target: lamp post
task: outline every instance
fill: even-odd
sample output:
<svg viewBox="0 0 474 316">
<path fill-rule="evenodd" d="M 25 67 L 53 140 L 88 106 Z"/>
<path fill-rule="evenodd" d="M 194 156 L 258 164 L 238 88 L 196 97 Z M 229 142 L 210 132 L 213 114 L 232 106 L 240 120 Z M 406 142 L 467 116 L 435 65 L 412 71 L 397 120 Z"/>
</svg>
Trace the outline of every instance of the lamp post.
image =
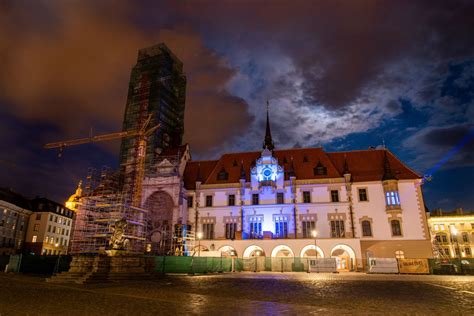
<svg viewBox="0 0 474 316">
<path fill-rule="evenodd" d="M 461 259 L 461 255 L 459 247 L 457 235 L 458 235 L 458 230 L 453 226 L 451 226 L 451 232 L 452 236 L 454 236 L 455 241 L 456 245 L 455 252 L 456 254 L 456 248 L 458 253 L 457 255 L 459 258 L 460 259 Z"/>
<path fill-rule="evenodd" d="M 318 254 L 316 240 L 317 235 L 317 231 L 315 230 L 313 230 L 312 233 L 312 237 L 314 238 L 315 252 L 315 256 L 317 259 Z"/>
<path fill-rule="evenodd" d="M 315 263 L 316 271 L 319 272 L 318 267 L 318 265 L 316 261 L 317 261 L 318 254 L 316 240 L 317 235 L 317 231 L 315 230 L 314 229 L 311 233 L 313 238 L 314 238 L 315 254 Z"/>
<path fill-rule="evenodd" d="M 456 247 L 453 243 L 453 247 L 455 247 L 455 252 L 456 254 L 456 248 L 457 250 L 457 256 L 459 259 L 459 268 L 461 269 L 461 273 L 463 272 L 462 269 L 461 257 L 461 253 L 459 247 L 457 236 L 458 235 L 458 231 L 455 226 L 451 226 L 451 235 L 454 236 L 456 245 Z"/>
<path fill-rule="evenodd" d="M 197 234 L 198 242 L 198 255 L 200 258 L 200 252 L 201 250 L 200 245 L 200 241 L 202 237 L 202 232 L 198 232 Z"/>
</svg>

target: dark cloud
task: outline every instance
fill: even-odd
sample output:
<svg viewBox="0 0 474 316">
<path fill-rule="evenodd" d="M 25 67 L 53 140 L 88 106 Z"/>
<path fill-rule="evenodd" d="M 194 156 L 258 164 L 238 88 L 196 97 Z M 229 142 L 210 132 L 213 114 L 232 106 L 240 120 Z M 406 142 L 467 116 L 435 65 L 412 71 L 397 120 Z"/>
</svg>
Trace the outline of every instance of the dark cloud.
<svg viewBox="0 0 474 316">
<path fill-rule="evenodd" d="M 15 3 L 5 5 L 0 16 L 4 28 L 0 28 L 0 36 L 3 40 L 0 49 L 0 56 L 3 61 L 0 76 L 0 101 L 8 102 L 12 114 L 24 119 L 45 121 L 61 128 L 56 138 L 84 136 L 92 125 L 97 133 L 120 129 L 125 103 L 130 70 L 136 59 L 137 49 L 164 41 L 184 63 L 188 78 L 186 112 L 186 139 L 194 144 L 194 149 L 202 152 L 241 131 L 245 123 L 251 120 L 246 110 L 246 102 L 235 98 L 225 92 L 225 85 L 233 76 L 235 71 L 227 65 L 226 61 L 204 45 L 200 36 L 190 29 L 182 28 L 178 30 L 160 29 L 152 34 L 147 34 L 130 22 L 128 12 L 133 12 L 133 7 L 125 1 L 113 2 L 114 9 L 101 3 L 67 2 L 56 1 L 20 5 Z M 210 124 L 213 117 L 217 123 Z"/>
<path fill-rule="evenodd" d="M 474 166 L 474 125 L 464 124 L 466 125 L 460 125 L 441 127 L 428 127 L 419 131 L 405 141 L 405 147 L 416 153 L 416 157 L 414 163 L 418 169 L 423 170 L 433 168 L 437 163 L 446 159 L 446 161 L 443 165 L 443 169 L 450 169 L 469 166 Z"/>
</svg>

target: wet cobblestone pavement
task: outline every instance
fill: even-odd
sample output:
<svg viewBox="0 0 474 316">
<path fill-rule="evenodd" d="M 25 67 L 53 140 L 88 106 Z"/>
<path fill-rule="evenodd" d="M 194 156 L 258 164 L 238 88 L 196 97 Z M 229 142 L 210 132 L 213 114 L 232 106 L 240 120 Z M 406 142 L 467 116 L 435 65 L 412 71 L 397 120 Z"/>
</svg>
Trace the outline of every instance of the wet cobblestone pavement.
<svg viewBox="0 0 474 316">
<path fill-rule="evenodd" d="M 92 315 L 207 314 L 243 315 L 254 314 L 272 315 L 279 314 L 363 314 L 474 315 L 474 276 L 428 276 L 347 274 L 263 273 L 239 273 L 202 276 L 169 276 L 146 281 L 91 285 L 86 286 L 74 285 L 63 285 L 46 283 L 43 278 L 18 275 L 0 275 L 0 315 Z"/>
</svg>

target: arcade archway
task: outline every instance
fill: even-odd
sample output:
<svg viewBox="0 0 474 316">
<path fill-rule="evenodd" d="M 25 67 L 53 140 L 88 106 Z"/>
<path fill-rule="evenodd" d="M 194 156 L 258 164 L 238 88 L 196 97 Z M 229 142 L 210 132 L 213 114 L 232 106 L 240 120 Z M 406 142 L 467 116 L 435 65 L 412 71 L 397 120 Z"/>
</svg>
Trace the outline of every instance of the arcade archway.
<svg viewBox="0 0 474 316">
<path fill-rule="evenodd" d="M 350 247 L 346 245 L 342 244 L 337 244 L 331 251 L 331 257 L 336 259 L 337 270 L 344 271 L 354 270 L 355 260 L 355 254 L 354 250 Z"/>
<path fill-rule="evenodd" d="M 264 251 L 261 247 L 254 245 L 253 245 L 246 248 L 243 254 L 243 258 L 263 257 L 265 257 L 265 253 Z"/>
<path fill-rule="evenodd" d="M 163 191 L 157 191 L 150 195 L 145 202 L 144 206 L 147 211 L 145 218 L 146 219 L 147 243 L 147 251 L 157 254 L 167 254 L 171 249 L 171 243 L 173 232 L 172 226 L 173 214 L 173 209 L 174 205 L 172 197 L 167 193 Z"/>
</svg>

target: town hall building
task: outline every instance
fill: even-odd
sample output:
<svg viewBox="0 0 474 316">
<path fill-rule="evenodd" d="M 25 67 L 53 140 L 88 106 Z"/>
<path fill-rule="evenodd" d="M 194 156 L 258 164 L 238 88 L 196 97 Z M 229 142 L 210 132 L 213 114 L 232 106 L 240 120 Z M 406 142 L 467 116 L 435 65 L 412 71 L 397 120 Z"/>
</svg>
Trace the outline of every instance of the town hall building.
<svg viewBox="0 0 474 316">
<path fill-rule="evenodd" d="M 192 161 L 188 145 L 163 151 L 150 173 L 144 178 L 142 203 L 149 211 L 148 240 L 147 251 L 162 254 L 202 256 L 233 256 L 241 258 L 280 258 L 303 257 L 336 258 L 338 271 L 362 269 L 368 258 L 432 258 L 432 248 L 421 187 L 422 177 L 408 167 L 386 148 L 338 152 L 327 152 L 320 148 L 276 149 L 272 139 L 268 114 L 262 151 L 227 153 L 215 160 Z"/>
</svg>

